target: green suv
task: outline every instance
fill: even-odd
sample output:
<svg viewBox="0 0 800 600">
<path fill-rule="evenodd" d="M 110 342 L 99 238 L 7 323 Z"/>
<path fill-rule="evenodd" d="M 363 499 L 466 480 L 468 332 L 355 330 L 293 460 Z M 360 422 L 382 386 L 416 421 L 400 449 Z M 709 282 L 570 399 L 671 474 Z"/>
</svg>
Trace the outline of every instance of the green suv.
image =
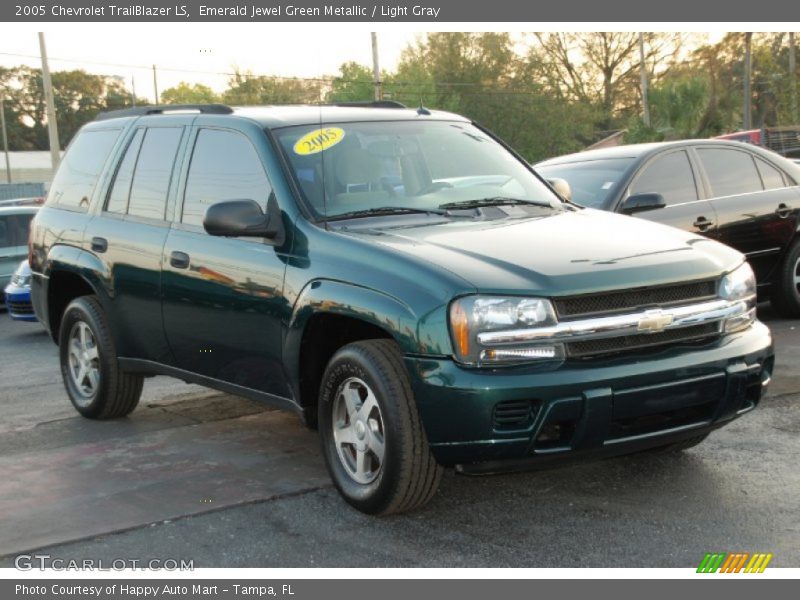
<svg viewBox="0 0 800 600">
<path fill-rule="evenodd" d="M 167 375 L 292 410 L 318 431 L 332 480 L 348 502 L 365 513 L 384 514 L 417 508 L 433 496 L 446 465 L 467 473 L 485 473 L 658 448 L 685 448 L 758 405 L 775 361 L 770 333 L 755 317 L 755 281 L 741 254 L 707 238 L 636 219 L 582 208 L 561 200 L 524 160 L 486 130 L 457 115 L 382 103 L 370 106 L 290 106 L 231 108 L 222 105 L 145 107 L 105 114 L 81 129 L 69 147 L 31 231 L 32 294 L 36 313 L 58 343 L 65 391 L 80 414 L 97 419 L 124 417 L 136 408 L 145 376 Z"/>
</svg>

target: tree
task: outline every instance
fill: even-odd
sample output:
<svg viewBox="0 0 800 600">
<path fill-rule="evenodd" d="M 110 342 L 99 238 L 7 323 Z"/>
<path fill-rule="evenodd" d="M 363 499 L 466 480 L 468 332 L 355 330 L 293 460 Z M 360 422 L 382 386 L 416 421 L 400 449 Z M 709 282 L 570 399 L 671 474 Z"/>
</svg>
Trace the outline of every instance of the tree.
<svg viewBox="0 0 800 600">
<path fill-rule="evenodd" d="M 207 104 L 219 102 L 219 95 L 214 92 L 210 87 L 200 84 L 190 84 L 186 82 L 180 82 L 178 85 L 164 90 L 161 95 L 161 99 L 164 104 Z"/>
<path fill-rule="evenodd" d="M 333 78 L 330 89 L 325 97 L 328 103 L 363 101 L 371 101 L 375 96 L 372 70 L 368 67 L 352 61 L 341 65 L 339 75 Z M 387 76 L 383 74 L 384 80 Z"/>
<path fill-rule="evenodd" d="M 531 45 L 527 59 L 533 70 L 553 92 L 569 100 L 599 106 L 602 116 L 599 126 L 608 129 L 615 125 L 615 117 L 620 116 L 624 117 L 633 112 L 640 112 L 640 90 L 638 82 L 641 61 L 639 54 L 639 34 L 635 32 L 584 32 L 580 33 L 534 33 L 536 43 Z M 645 62 L 651 79 L 677 56 L 681 45 L 681 34 L 644 33 L 645 51 Z"/>
<path fill-rule="evenodd" d="M 81 70 L 53 72 L 52 78 L 59 137 L 63 147 L 67 145 L 75 133 L 83 124 L 94 119 L 99 112 L 125 107 L 131 103 L 131 99 L 121 80 L 113 77 L 91 74 Z M 0 69 L 0 85 L 7 96 L 6 115 L 10 148 L 16 150 L 43 150 L 48 148 L 47 125 L 41 71 L 27 66 L 21 66 L 8 69 Z"/>
<path fill-rule="evenodd" d="M 229 80 L 229 89 L 223 93 L 223 101 L 228 104 L 241 105 L 315 103 L 319 102 L 321 97 L 321 81 L 267 76 L 256 76 L 251 73 L 236 70 Z"/>
</svg>

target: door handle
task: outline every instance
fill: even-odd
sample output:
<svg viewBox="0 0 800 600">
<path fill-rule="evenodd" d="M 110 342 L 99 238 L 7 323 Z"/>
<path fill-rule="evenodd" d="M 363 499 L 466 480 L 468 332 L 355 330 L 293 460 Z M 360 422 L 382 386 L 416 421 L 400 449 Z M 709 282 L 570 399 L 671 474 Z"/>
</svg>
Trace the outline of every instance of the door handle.
<svg viewBox="0 0 800 600">
<path fill-rule="evenodd" d="M 170 255 L 170 265 L 175 268 L 181 269 L 185 269 L 189 267 L 190 263 L 190 256 L 183 252 L 177 251 L 173 251 Z"/>
<path fill-rule="evenodd" d="M 793 209 L 784 203 L 780 203 L 778 207 L 775 212 L 780 218 L 785 219 L 791 215 Z"/>
<path fill-rule="evenodd" d="M 707 220 L 704 216 L 700 216 L 692 225 L 697 228 L 701 231 L 705 231 L 713 225 L 713 221 Z"/>
<path fill-rule="evenodd" d="M 91 250 L 98 253 L 103 253 L 107 251 L 108 245 L 107 239 L 100 237 L 93 237 L 91 240 Z"/>
</svg>

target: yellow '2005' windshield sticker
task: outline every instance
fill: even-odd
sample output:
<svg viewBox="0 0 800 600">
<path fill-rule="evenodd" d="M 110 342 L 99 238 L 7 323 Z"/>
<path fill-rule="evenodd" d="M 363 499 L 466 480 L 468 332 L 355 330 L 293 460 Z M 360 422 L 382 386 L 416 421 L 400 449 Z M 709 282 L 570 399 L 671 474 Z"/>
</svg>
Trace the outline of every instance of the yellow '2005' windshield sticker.
<svg viewBox="0 0 800 600">
<path fill-rule="evenodd" d="M 299 155 L 309 155 L 321 152 L 341 142 L 345 135 L 345 130 L 335 127 L 328 127 L 315 130 L 308 133 L 298 140 L 293 147 L 295 153 Z"/>
</svg>

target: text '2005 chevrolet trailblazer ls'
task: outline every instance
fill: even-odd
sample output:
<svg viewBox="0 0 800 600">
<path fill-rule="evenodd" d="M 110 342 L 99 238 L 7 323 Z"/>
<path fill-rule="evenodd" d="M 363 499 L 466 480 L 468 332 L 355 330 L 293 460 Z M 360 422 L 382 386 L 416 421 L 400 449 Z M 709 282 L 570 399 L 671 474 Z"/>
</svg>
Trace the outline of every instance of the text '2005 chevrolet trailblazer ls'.
<svg viewBox="0 0 800 600">
<path fill-rule="evenodd" d="M 578 207 L 562 201 L 521 158 L 485 130 L 457 115 L 381 104 L 369 107 L 316 106 L 231 108 L 222 105 L 138 108 L 104 115 L 82 128 L 70 145 L 31 232 L 32 292 L 36 313 L 60 347 L 61 370 L 68 395 L 81 415 L 97 419 L 127 416 L 137 405 L 144 377 L 160 373 L 296 411 L 319 432 L 330 475 L 344 498 L 359 510 L 381 515 L 424 505 L 435 492 L 445 465 L 476 473 L 515 469 L 580 457 L 601 457 L 663 447 L 684 448 L 700 442 L 710 431 L 755 408 L 769 380 L 774 360 L 770 332 L 755 317 L 755 281 L 741 254 L 709 239 L 652 223 Z"/>
</svg>

